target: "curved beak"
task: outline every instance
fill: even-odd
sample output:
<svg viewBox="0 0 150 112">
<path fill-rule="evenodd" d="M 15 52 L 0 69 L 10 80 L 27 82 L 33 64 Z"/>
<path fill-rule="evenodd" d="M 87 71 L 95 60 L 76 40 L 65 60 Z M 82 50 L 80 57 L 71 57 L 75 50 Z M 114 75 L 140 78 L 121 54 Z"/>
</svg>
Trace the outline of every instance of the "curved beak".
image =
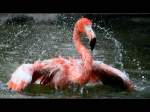
<svg viewBox="0 0 150 112">
<path fill-rule="evenodd" d="M 94 37 L 90 42 L 91 51 L 93 51 L 94 47 L 95 49 L 96 42 L 96 38 Z"/>
<path fill-rule="evenodd" d="M 95 47 L 96 43 L 96 36 L 93 30 L 91 25 L 87 25 L 86 27 L 85 25 L 85 35 L 86 33 L 88 40 L 89 38 L 90 48 L 91 46 L 91 50 L 92 52 Z"/>
</svg>

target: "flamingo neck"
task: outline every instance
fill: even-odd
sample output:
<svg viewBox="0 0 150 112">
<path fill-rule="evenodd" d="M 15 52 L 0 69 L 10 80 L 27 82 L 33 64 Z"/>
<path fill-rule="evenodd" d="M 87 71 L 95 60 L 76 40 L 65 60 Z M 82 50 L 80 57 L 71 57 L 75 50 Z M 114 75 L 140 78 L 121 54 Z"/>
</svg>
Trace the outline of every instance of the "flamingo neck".
<svg viewBox="0 0 150 112">
<path fill-rule="evenodd" d="M 82 61 L 83 66 L 83 70 L 86 75 L 90 73 L 92 69 L 92 64 L 93 62 L 92 57 L 88 49 L 82 44 L 80 40 L 80 36 L 79 32 L 75 29 L 74 28 L 73 35 L 73 40 L 77 53 L 79 54 Z"/>
</svg>

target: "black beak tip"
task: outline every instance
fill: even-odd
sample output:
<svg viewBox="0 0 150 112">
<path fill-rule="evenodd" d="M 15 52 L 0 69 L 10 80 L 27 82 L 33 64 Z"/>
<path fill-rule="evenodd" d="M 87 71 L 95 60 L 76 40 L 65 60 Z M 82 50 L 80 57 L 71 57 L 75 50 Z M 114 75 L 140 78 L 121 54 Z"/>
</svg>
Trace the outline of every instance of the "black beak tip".
<svg viewBox="0 0 150 112">
<path fill-rule="evenodd" d="M 96 38 L 93 38 L 90 42 L 90 43 L 91 50 L 92 52 L 95 47 L 96 42 Z"/>
</svg>

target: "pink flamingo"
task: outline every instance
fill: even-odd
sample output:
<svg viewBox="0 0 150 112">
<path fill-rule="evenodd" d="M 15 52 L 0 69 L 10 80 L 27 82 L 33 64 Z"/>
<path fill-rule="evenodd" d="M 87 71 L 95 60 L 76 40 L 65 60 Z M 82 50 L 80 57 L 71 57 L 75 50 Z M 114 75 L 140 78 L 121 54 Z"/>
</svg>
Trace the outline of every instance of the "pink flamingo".
<svg viewBox="0 0 150 112">
<path fill-rule="evenodd" d="M 44 86 L 48 85 L 55 88 L 56 89 L 60 88 L 64 88 L 71 84 L 83 85 L 89 82 L 94 83 L 98 82 L 96 81 L 102 81 L 104 85 L 105 84 L 111 84 L 111 85 L 115 83 L 121 86 L 125 89 L 129 91 L 133 90 L 133 85 L 131 81 L 124 73 L 117 69 L 103 63 L 97 63 L 93 60 L 91 55 L 88 49 L 86 49 L 84 45 L 81 43 L 80 38 L 80 34 L 85 34 L 87 39 L 89 39 L 91 50 L 93 50 L 96 42 L 96 37 L 94 32 L 92 28 L 92 23 L 89 19 L 85 18 L 81 18 L 76 22 L 73 33 L 73 38 L 72 38 L 75 48 L 81 59 L 81 60 L 71 58 L 67 59 L 66 59 L 62 57 L 55 58 L 42 61 L 36 61 L 35 63 L 31 64 L 23 64 L 20 66 L 18 68 L 12 75 L 11 79 L 8 81 L 7 86 L 8 84 L 8 89 L 11 89 L 16 91 L 20 91 L 26 87 L 27 85 L 35 83 L 39 83 Z"/>
</svg>

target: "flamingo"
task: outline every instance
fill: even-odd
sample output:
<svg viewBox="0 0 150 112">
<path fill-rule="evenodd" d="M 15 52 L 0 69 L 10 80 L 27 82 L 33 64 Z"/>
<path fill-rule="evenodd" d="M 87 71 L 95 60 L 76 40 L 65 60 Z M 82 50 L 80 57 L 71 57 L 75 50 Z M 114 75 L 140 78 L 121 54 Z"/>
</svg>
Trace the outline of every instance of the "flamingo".
<svg viewBox="0 0 150 112">
<path fill-rule="evenodd" d="M 92 21 L 87 18 L 82 17 L 76 22 L 74 27 L 72 40 L 76 50 L 80 57 L 80 59 L 76 59 L 72 58 L 67 59 L 62 57 L 56 57 L 54 58 L 41 61 L 35 61 L 34 63 L 30 64 L 24 64 L 20 65 L 12 75 L 10 80 L 7 83 L 7 87 L 12 90 L 19 91 L 23 90 L 24 88 L 30 84 L 40 84 L 43 86 L 47 86 L 47 85 L 54 88 L 55 89 L 60 89 L 68 87 L 71 84 L 82 86 L 88 83 L 92 83 L 94 84 L 100 81 L 104 84 L 109 84 L 111 85 L 116 84 L 124 89 L 128 91 L 132 91 L 134 88 L 132 81 L 130 80 L 128 76 L 119 70 L 108 65 L 103 63 L 97 63 L 99 62 L 93 60 L 92 55 L 91 55 L 89 50 L 80 42 L 81 34 L 87 35 L 85 36 L 89 41 L 91 49 L 92 50 L 94 49 L 96 42 L 96 36 L 92 28 Z"/>
</svg>

